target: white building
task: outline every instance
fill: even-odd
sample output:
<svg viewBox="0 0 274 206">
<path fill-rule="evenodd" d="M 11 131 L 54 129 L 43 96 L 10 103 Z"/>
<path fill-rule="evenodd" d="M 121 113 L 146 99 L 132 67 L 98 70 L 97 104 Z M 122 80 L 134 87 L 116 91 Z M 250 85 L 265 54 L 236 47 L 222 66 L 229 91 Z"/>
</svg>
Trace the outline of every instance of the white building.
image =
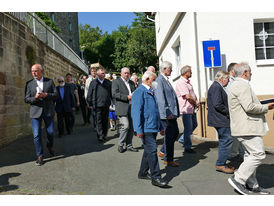
<svg viewBox="0 0 274 206">
<path fill-rule="evenodd" d="M 157 12 L 155 16 L 157 47 L 157 53 L 160 63 L 165 60 L 170 61 L 173 65 L 172 77 L 174 78 L 179 75 L 180 68 L 185 65 L 190 65 L 193 69 L 192 83 L 196 93 L 200 98 L 205 96 L 207 89 L 212 83 L 212 76 L 211 69 L 204 69 L 202 41 L 211 40 L 220 40 L 220 44 L 222 59 L 222 67 L 213 70 L 225 70 L 230 62 L 247 62 L 251 66 L 253 75 L 251 85 L 257 95 L 270 95 L 274 94 L 273 84 L 274 68 L 274 13 L 235 13 L 179 12 Z"/>
<path fill-rule="evenodd" d="M 192 75 L 191 82 L 199 99 L 205 102 L 207 90 L 212 83 L 212 79 L 218 70 L 226 70 L 228 65 L 232 62 L 247 62 L 251 66 L 253 77 L 252 75 L 251 85 L 256 94 L 261 98 L 265 98 L 274 97 L 274 12 L 270 13 L 250 13 L 244 12 L 238 13 L 218 12 L 214 13 L 204 12 L 157 12 L 155 15 L 156 37 L 157 54 L 159 57 L 159 63 L 166 61 L 170 61 L 173 65 L 173 71 L 170 78 L 175 79 L 180 73 L 180 68 L 185 65 L 192 65 Z M 208 40 L 219 40 L 222 59 L 222 67 L 213 69 L 209 68 L 205 69 L 204 64 L 202 42 Z M 199 124 L 202 125 L 198 134 L 207 137 L 216 135 L 215 131 L 207 127 L 206 115 L 207 111 L 205 104 L 204 109 L 200 114 Z M 273 118 L 273 112 L 269 112 L 267 116 L 270 129 L 265 139 L 266 145 L 274 146 L 274 141 L 270 134 L 274 134 Z M 176 86 L 176 80 L 172 83 Z"/>
</svg>

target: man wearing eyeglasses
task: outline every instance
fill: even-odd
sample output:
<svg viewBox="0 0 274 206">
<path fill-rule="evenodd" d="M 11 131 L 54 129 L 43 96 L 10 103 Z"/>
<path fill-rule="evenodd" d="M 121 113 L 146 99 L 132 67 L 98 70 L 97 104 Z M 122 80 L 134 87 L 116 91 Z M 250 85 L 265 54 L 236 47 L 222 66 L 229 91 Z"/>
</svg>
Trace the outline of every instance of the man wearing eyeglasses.
<svg viewBox="0 0 274 206">
<path fill-rule="evenodd" d="M 72 122 L 72 112 L 75 108 L 75 100 L 72 92 L 70 87 L 69 86 L 65 84 L 64 79 L 63 77 L 60 77 L 56 80 L 58 81 L 58 85 L 56 88 L 57 92 L 57 96 L 56 105 L 55 109 L 57 113 L 58 131 L 58 135 L 60 138 L 64 136 L 64 123 L 65 121 L 66 131 L 67 129 L 67 134 L 71 134 Z"/>
</svg>

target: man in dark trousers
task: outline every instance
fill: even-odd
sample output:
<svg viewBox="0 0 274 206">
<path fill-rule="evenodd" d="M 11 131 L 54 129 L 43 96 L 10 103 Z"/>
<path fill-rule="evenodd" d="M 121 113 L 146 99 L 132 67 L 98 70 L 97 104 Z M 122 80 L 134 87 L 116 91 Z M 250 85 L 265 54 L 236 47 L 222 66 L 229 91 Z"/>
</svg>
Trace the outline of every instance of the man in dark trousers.
<svg viewBox="0 0 274 206">
<path fill-rule="evenodd" d="M 109 80 L 105 79 L 105 69 L 101 68 L 100 67 L 97 71 L 97 76 L 90 84 L 87 96 L 87 102 L 90 108 L 95 110 L 96 119 L 96 123 L 97 137 L 100 143 L 106 141 L 106 136 L 107 136 L 109 120 L 108 121 L 109 111 L 109 107 L 111 103 L 111 83 Z"/>
<path fill-rule="evenodd" d="M 90 125 L 91 121 L 90 123 L 91 110 L 89 109 L 88 109 L 84 93 L 85 93 L 85 86 L 87 77 L 88 76 L 84 75 L 81 80 L 80 86 L 79 84 L 78 87 L 78 93 L 79 97 L 80 105 L 81 110 L 84 123 L 83 125 L 86 125 L 88 122 Z"/>
<path fill-rule="evenodd" d="M 35 162 L 37 166 L 41 166 L 43 163 L 43 158 L 44 152 L 43 154 L 42 133 L 42 120 L 44 120 L 46 130 L 47 134 L 47 147 L 51 155 L 54 155 L 53 147 L 54 127 L 54 113 L 55 115 L 54 106 L 54 102 L 57 96 L 57 93 L 55 85 L 52 79 L 47 78 L 43 76 L 43 67 L 39 64 L 34 64 L 31 68 L 33 79 L 27 82 L 25 88 L 25 102 L 30 104 L 30 116 L 32 124 L 33 135 L 34 139 L 34 143 L 36 151 L 37 160 Z"/>
<path fill-rule="evenodd" d="M 67 85 L 65 85 L 64 79 L 63 77 L 59 77 L 57 81 L 58 81 L 59 86 L 56 87 L 57 93 L 58 93 L 56 103 L 56 107 L 55 109 L 57 113 L 58 129 L 59 134 L 57 135 L 61 138 L 64 134 L 64 119 L 65 121 L 66 129 L 68 134 L 72 133 L 71 132 L 72 124 L 71 113 L 74 109 L 75 111 L 75 101 L 73 93 L 71 91 L 70 87 Z"/>
<path fill-rule="evenodd" d="M 218 157 L 216 164 L 216 171 L 230 174 L 234 172 L 234 168 L 231 168 L 226 165 L 226 162 L 230 152 L 232 146 L 233 140 L 231 134 L 230 127 L 230 123 L 228 103 L 228 99 L 227 94 L 224 87 L 226 87 L 229 81 L 229 73 L 222 71 L 218 71 L 215 77 L 215 80 L 208 90 L 208 126 L 214 127 L 218 133 L 219 138 Z"/>
<path fill-rule="evenodd" d="M 141 139 L 144 146 L 144 151 L 138 176 L 139 179 L 151 180 L 152 185 L 157 186 L 163 188 L 169 187 L 167 182 L 162 179 L 157 155 L 157 149 L 156 138 L 159 131 L 161 135 L 164 135 L 165 133 L 163 126 L 161 125 L 160 116 L 157 103 L 156 98 L 153 91 L 155 90 L 156 86 L 154 81 L 157 77 L 154 73 L 150 71 L 146 71 L 142 78 L 142 83 L 134 93 L 132 97 L 132 101 L 131 114 L 132 115 L 134 131 L 136 132 L 138 137 Z M 150 175 L 148 172 L 150 169 Z"/>
<path fill-rule="evenodd" d="M 130 70 L 125 67 L 121 69 L 121 78 L 117 79 L 112 82 L 112 95 L 115 101 L 115 114 L 119 117 L 119 121 L 121 125 L 120 132 L 118 150 L 121 153 L 125 152 L 126 150 L 134 152 L 138 152 L 138 150 L 134 148 L 133 148 L 132 144 L 133 132 L 134 134 L 133 128 L 130 110 L 131 106 L 131 96 L 135 89 L 135 85 L 134 82 L 129 79 L 130 75 Z"/>
</svg>

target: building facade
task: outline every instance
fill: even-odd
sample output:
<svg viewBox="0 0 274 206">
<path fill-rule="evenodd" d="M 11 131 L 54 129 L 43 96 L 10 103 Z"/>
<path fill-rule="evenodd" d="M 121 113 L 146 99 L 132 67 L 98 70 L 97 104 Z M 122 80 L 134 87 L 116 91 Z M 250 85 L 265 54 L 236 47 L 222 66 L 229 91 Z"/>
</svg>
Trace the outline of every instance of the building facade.
<svg viewBox="0 0 274 206">
<path fill-rule="evenodd" d="M 175 87 L 177 78 L 180 74 L 180 68 L 185 65 L 192 65 L 192 76 L 191 81 L 194 87 L 196 93 L 202 103 L 202 107 L 199 116 L 200 126 L 196 132 L 200 135 L 205 137 L 216 138 L 216 133 L 213 128 L 208 128 L 206 118 L 207 114 L 206 97 L 207 91 L 214 80 L 215 73 L 220 70 L 226 71 L 228 65 L 232 62 L 247 62 L 251 66 L 253 75 L 250 84 L 253 89 L 260 99 L 274 97 L 274 91 L 272 87 L 272 77 L 274 74 L 274 13 L 247 13 L 215 12 L 217 13 L 203 12 L 157 12 L 155 15 L 155 21 L 157 53 L 159 57 L 159 63 L 166 61 L 170 61 L 173 65 L 173 71 L 171 75 Z M 209 40 L 220 40 L 222 66 L 217 68 L 205 68 L 204 65 L 202 42 Z M 268 123 L 270 130 L 264 138 L 265 144 L 270 146 L 274 146 L 274 140 L 270 135 L 274 135 L 273 112 L 270 111 L 267 115 Z"/>
<path fill-rule="evenodd" d="M 46 14 L 50 17 L 52 21 L 56 23 L 56 26 L 62 31 L 58 34 L 64 41 L 64 42 L 68 44 L 74 51 L 74 52 L 80 56 L 79 38 L 78 19 L 78 13 L 76 12 L 46 12 Z"/>
</svg>

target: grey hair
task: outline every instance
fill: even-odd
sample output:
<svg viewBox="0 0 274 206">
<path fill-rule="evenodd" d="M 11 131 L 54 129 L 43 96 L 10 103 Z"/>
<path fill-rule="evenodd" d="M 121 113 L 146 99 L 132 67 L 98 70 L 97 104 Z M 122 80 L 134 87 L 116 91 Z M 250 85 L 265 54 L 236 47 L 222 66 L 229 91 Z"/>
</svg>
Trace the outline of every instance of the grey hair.
<svg viewBox="0 0 274 206">
<path fill-rule="evenodd" d="M 172 67 L 172 65 L 169 61 L 166 61 L 162 62 L 162 63 L 159 69 L 160 69 L 160 73 L 161 72 L 165 69 L 168 69 Z"/>
<path fill-rule="evenodd" d="M 186 65 L 182 67 L 181 70 L 181 75 L 182 75 L 190 71 L 191 70 L 191 66 L 187 65 Z"/>
<path fill-rule="evenodd" d="M 234 68 L 235 76 L 237 77 L 241 76 L 244 72 L 245 71 L 251 71 L 251 69 L 249 65 L 247 64 L 249 63 L 242 62 L 238 64 L 236 64 L 236 66 Z"/>
<path fill-rule="evenodd" d="M 154 72 L 148 71 L 147 71 L 143 74 L 142 79 L 142 81 L 145 81 L 148 77 L 150 79 L 154 76 L 156 76 L 157 78 L 157 76 Z"/>
<path fill-rule="evenodd" d="M 147 71 L 149 71 L 155 72 L 155 67 L 153 66 L 149 66 L 147 69 Z M 152 70 L 153 70 L 154 71 L 152 71 Z"/>
<path fill-rule="evenodd" d="M 130 69 L 126 67 L 124 67 L 121 69 L 121 73 L 125 72 L 123 71 L 127 69 L 130 71 Z"/>
<path fill-rule="evenodd" d="M 229 72 L 222 71 L 218 71 L 216 75 L 215 76 L 215 80 L 219 81 L 220 80 L 223 78 L 228 77 L 229 76 Z"/>
<path fill-rule="evenodd" d="M 59 80 L 64 80 L 64 77 L 60 76 L 57 78 L 57 82 Z"/>
</svg>

